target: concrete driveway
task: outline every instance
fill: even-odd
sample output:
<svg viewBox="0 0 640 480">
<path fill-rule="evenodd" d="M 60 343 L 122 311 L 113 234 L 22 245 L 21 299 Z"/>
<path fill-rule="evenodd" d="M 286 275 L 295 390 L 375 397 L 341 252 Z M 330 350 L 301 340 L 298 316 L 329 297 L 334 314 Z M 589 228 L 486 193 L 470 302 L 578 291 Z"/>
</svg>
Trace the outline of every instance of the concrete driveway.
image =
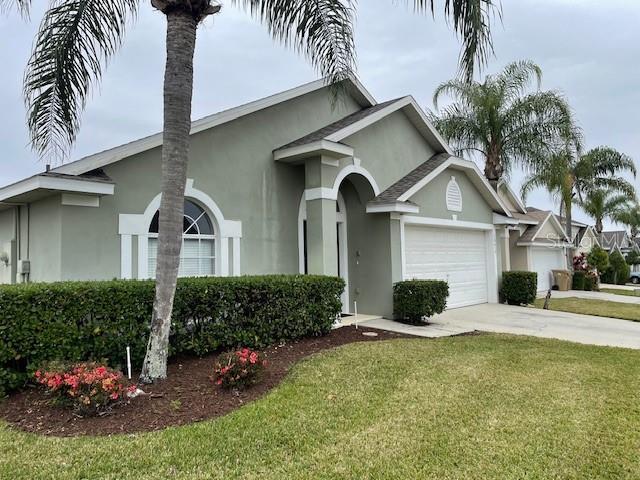
<svg viewBox="0 0 640 480">
<path fill-rule="evenodd" d="M 526 307 L 519 307 L 495 304 L 486 304 L 450 310 L 433 318 L 434 327 L 442 329 L 463 330 L 476 330 L 490 332 L 515 334 L 558 339 L 587 344 L 640 349 L 640 323 L 623 320 L 544 310 Z"/>
<path fill-rule="evenodd" d="M 640 296 L 636 296 L 622 295 L 602 292 L 590 291 L 581 291 L 572 290 L 568 291 L 552 291 L 552 298 L 568 298 L 573 297 L 595 300 L 602 300 L 623 303 L 637 304 L 640 305 Z M 544 295 L 540 295 L 541 298 L 544 298 Z"/>
</svg>

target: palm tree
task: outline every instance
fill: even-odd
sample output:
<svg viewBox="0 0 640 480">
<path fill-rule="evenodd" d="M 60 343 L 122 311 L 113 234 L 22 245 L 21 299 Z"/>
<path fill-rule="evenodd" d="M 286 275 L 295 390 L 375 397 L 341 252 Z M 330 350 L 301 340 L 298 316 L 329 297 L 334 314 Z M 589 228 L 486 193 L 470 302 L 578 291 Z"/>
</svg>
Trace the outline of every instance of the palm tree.
<svg viewBox="0 0 640 480">
<path fill-rule="evenodd" d="M 635 199 L 633 203 L 628 203 L 624 208 L 620 208 L 610 217 L 616 222 L 624 225 L 630 229 L 631 237 L 635 239 L 640 234 L 640 205 Z"/>
<path fill-rule="evenodd" d="M 602 188 L 596 188 L 586 193 L 583 200 L 574 199 L 576 204 L 580 206 L 582 210 L 595 220 L 595 229 L 598 234 L 602 233 L 603 229 L 603 219 L 608 218 L 612 219 L 618 214 L 624 212 L 623 207 L 627 206 L 629 199 L 629 195 L 617 194 L 610 190 Z"/>
<path fill-rule="evenodd" d="M 75 140 L 80 126 L 80 117 L 91 87 L 101 76 L 106 63 L 118 50 L 130 21 L 146 2 L 138 0 L 52 0 L 42 20 L 25 76 L 24 89 L 28 112 L 28 124 L 34 149 L 39 155 L 64 157 Z M 160 206 L 156 288 L 149 342 L 141 376 L 143 383 L 165 378 L 170 324 L 178 271 L 182 232 L 182 221 L 188 157 L 193 78 L 193 58 L 198 28 L 206 18 L 221 11 L 213 0 L 151 0 L 151 5 L 166 16 L 166 65 L 164 81 L 164 115 L 162 161 L 162 197 Z M 355 13 L 355 0 L 232 0 L 233 4 L 244 8 L 265 24 L 273 37 L 303 53 L 333 86 L 334 95 L 342 80 L 352 73 L 355 61 L 355 50 L 352 25 Z M 490 23 L 494 7 L 493 0 L 444 0 L 445 17 L 451 19 L 455 30 L 462 37 L 461 70 L 466 78 L 472 78 L 475 63 L 484 65 L 491 50 Z M 27 17 L 32 0 L 0 0 L 0 9 L 14 7 Z M 413 0 L 416 11 L 434 13 L 434 0 Z"/>
<path fill-rule="evenodd" d="M 534 189 L 540 187 L 544 188 L 559 199 L 561 212 L 566 218 L 566 232 L 570 239 L 572 235 L 572 205 L 575 199 L 583 200 L 585 196 L 597 189 L 604 189 L 632 197 L 636 194 L 633 185 L 620 175 L 624 173 L 631 173 L 635 178 L 636 170 L 633 160 L 628 156 L 609 147 L 596 147 L 581 156 L 580 151 L 579 137 L 574 136 L 574 140 L 555 152 L 541 159 L 535 167 L 535 172 L 527 176 L 523 183 L 521 191 L 523 199 Z"/>
<path fill-rule="evenodd" d="M 449 140 L 460 155 L 466 153 L 480 156 L 485 162 L 485 176 L 495 187 L 503 176 L 508 174 L 513 165 L 528 167 L 540 157 L 548 153 L 549 145 L 555 143 L 558 137 L 569 137 L 573 125 L 571 111 L 566 101 L 560 94 L 550 91 L 540 91 L 542 72 L 539 66 L 530 61 L 519 61 L 508 64 L 500 74 L 487 76 L 483 82 L 465 82 L 455 79 L 446 82 L 437 87 L 432 100 L 437 111 L 441 95 L 447 95 L 456 100 L 443 109 L 440 115 L 432 115 L 436 128 Z M 529 93 L 531 83 L 536 83 L 537 89 Z"/>
</svg>

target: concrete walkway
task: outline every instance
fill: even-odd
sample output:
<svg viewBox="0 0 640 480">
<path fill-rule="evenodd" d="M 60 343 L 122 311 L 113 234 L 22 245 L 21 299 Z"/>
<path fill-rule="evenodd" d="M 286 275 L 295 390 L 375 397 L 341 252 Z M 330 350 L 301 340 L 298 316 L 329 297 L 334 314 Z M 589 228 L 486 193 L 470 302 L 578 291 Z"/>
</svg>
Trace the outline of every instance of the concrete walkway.
<svg viewBox="0 0 640 480">
<path fill-rule="evenodd" d="M 444 324 L 436 321 L 425 326 L 413 326 L 382 318 L 371 320 L 359 323 L 360 326 L 416 336 L 430 338 L 438 338 L 458 335 L 475 331 L 474 327 L 465 327 L 452 324 Z"/>
<path fill-rule="evenodd" d="M 362 322 L 362 326 L 418 336 L 432 338 L 451 336 L 476 331 L 524 335 L 563 340 L 586 344 L 640 349 L 640 323 L 616 319 L 544 310 L 526 307 L 519 307 L 495 304 L 486 304 L 450 310 L 433 318 L 432 324 L 425 326 L 411 326 L 385 319 L 378 319 Z"/>
</svg>

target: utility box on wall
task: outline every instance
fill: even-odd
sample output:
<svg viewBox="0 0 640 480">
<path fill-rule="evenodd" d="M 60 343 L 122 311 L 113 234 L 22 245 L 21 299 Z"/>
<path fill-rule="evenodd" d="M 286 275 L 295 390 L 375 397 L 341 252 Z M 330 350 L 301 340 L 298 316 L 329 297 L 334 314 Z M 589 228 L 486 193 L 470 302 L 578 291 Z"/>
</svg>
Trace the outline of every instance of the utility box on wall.
<svg viewBox="0 0 640 480">
<path fill-rule="evenodd" d="M 26 259 L 24 259 L 18 261 L 18 265 L 17 272 L 19 274 L 29 274 L 30 272 L 30 260 Z"/>
</svg>

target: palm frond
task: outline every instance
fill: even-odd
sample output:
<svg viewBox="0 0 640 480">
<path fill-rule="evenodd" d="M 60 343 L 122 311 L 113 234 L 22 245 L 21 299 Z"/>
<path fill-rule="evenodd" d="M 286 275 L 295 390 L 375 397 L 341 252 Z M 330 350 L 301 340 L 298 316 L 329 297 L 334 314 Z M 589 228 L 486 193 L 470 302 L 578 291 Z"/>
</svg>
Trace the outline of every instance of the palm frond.
<svg viewBox="0 0 640 480">
<path fill-rule="evenodd" d="M 0 12 L 8 12 L 12 10 L 16 10 L 23 18 L 28 18 L 30 13 L 31 6 L 32 0 L 0 0 Z"/>
<path fill-rule="evenodd" d="M 508 100 L 512 100 L 525 93 L 530 84 L 535 81 L 538 90 L 540 89 L 542 81 L 542 69 L 536 64 L 528 59 L 509 63 L 495 79 L 495 82 L 499 85 L 504 95 Z"/>
<path fill-rule="evenodd" d="M 266 25 L 271 35 L 277 40 L 304 54 L 312 64 L 331 84 L 336 85 L 354 72 L 355 60 L 355 48 L 353 26 L 355 14 L 355 0 L 233 0 L 234 3 L 248 10 Z"/>
<path fill-rule="evenodd" d="M 34 44 L 34 48 L 25 73 L 24 94 L 28 110 L 28 126 L 30 131 L 32 146 L 39 155 L 61 159 L 65 157 L 78 132 L 81 114 L 92 84 L 100 79 L 105 63 L 118 50 L 124 35 L 127 21 L 135 15 L 139 4 L 138 0 L 53 0 L 42 21 Z"/>
<path fill-rule="evenodd" d="M 472 81 L 477 66 L 481 71 L 486 65 L 489 57 L 493 52 L 493 43 L 491 35 L 491 21 L 497 15 L 501 18 L 501 10 L 494 0 L 445 0 L 444 9 L 445 17 L 452 21 L 454 29 L 462 41 L 462 46 L 459 59 L 460 73 L 463 80 L 468 82 Z M 435 13 L 435 0 L 413 0 L 413 6 L 416 11 Z"/>
<path fill-rule="evenodd" d="M 583 161 L 589 164 L 589 168 L 593 171 L 595 175 L 600 175 L 615 174 L 619 172 L 627 172 L 631 174 L 635 177 L 637 173 L 635 164 L 632 158 L 627 155 L 607 146 L 602 146 L 592 149 L 583 156 Z"/>
</svg>

